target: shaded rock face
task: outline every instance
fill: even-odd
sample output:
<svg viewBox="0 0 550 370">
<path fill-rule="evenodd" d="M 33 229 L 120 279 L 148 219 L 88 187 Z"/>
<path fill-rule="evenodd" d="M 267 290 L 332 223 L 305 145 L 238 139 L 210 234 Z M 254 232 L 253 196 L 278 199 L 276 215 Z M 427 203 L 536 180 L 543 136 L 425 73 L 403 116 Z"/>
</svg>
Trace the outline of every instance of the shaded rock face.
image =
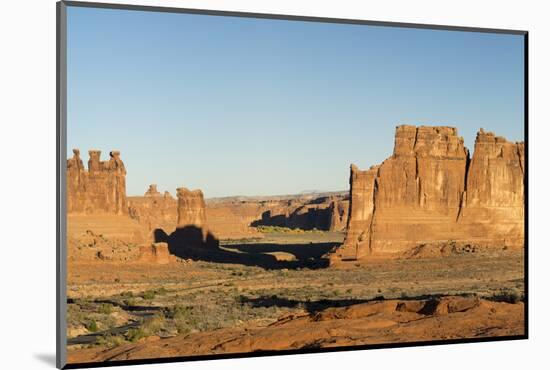
<svg viewBox="0 0 550 370">
<path fill-rule="evenodd" d="M 378 172 L 378 167 L 373 167 L 366 171 L 360 171 L 356 166 L 352 164 L 350 178 L 350 192 L 349 215 L 347 226 L 347 232 L 345 241 L 338 251 L 340 258 L 345 259 L 355 259 L 369 252 L 370 252 L 371 232 L 374 209 L 375 179 Z"/>
<path fill-rule="evenodd" d="M 346 229 L 347 225 L 348 218 L 349 212 L 349 199 L 342 198 L 344 199 L 334 200 L 330 202 L 329 211 L 328 210 L 329 215 L 328 230 L 331 231 L 341 231 Z"/>
<path fill-rule="evenodd" d="M 269 201 L 260 203 L 262 212 L 260 217 L 251 223 L 252 226 L 276 226 L 285 227 L 296 229 L 310 230 L 314 229 L 330 231 L 341 231 L 345 229 L 347 222 L 349 203 L 348 197 L 333 195 L 308 199 L 304 199 L 298 198 L 289 200 Z"/>
<path fill-rule="evenodd" d="M 222 239 L 235 239 L 256 237 L 256 238 L 264 236 L 261 233 L 257 232 L 255 228 L 251 227 L 253 221 L 261 217 L 262 209 L 261 205 L 257 202 L 226 201 L 214 203 L 207 203 L 206 208 L 206 214 L 210 230 L 217 236 Z"/>
<path fill-rule="evenodd" d="M 177 191 L 178 202 L 177 207 L 177 225 L 175 231 L 166 237 L 164 231 L 156 230 L 155 237 L 155 241 L 168 241 L 171 253 L 180 256 L 186 255 L 190 249 L 197 248 L 213 248 L 217 249 L 219 245 L 219 241 L 208 229 L 206 218 L 205 203 L 203 194 L 201 190 L 190 190 L 186 188 L 178 188 Z"/>
<path fill-rule="evenodd" d="M 523 184 L 523 143 L 509 143 L 503 138 L 480 130 L 476 140 L 474 156 L 470 162 L 469 154 L 455 128 L 449 127 L 405 126 L 396 127 L 394 154 L 380 165 L 363 172 L 352 164 L 350 179 L 350 214 L 345 242 L 336 252 L 335 259 L 358 259 L 372 254 L 399 253 L 425 243 L 453 240 L 498 247 L 523 245 L 524 228 L 523 223 L 524 195 Z"/>
<path fill-rule="evenodd" d="M 128 213 L 126 197 L 126 171 L 118 151 L 111 151 L 109 161 L 100 161 L 101 152 L 97 150 L 89 150 L 88 170 L 85 169 L 78 149 L 73 149 L 73 157 L 67 160 L 67 212 L 70 214 L 107 214 L 124 215 Z"/>
</svg>

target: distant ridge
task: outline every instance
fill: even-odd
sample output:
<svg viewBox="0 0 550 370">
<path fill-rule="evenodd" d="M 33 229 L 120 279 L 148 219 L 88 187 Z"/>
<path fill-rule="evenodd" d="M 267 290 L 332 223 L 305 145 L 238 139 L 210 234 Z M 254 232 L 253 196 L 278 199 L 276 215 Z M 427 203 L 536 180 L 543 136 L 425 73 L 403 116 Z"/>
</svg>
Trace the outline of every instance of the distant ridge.
<svg viewBox="0 0 550 370">
<path fill-rule="evenodd" d="M 307 191 L 296 194 L 273 195 L 263 196 L 238 196 L 240 195 L 234 196 L 218 197 L 206 198 L 205 200 L 207 204 L 212 204 L 224 202 L 230 202 L 234 201 L 239 202 L 247 202 L 270 201 L 275 201 L 297 199 L 313 199 L 321 197 L 336 196 L 345 196 L 349 194 L 349 191 L 339 191 L 327 192 Z"/>
</svg>

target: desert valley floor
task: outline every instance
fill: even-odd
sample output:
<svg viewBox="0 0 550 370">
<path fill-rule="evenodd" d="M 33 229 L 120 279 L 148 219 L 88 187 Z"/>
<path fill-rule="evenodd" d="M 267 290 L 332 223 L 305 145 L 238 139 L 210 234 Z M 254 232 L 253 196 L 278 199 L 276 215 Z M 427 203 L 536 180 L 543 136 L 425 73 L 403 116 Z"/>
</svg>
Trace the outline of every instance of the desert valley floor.
<svg viewBox="0 0 550 370">
<path fill-rule="evenodd" d="M 400 258 L 348 263 L 328 268 L 319 263 L 323 254 L 343 240 L 342 232 L 273 232 L 260 239 L 222 241 L 221 248 L 243 255 L 239 263 L 224 263 L 184 260 L 164 265 L 133 264 L 122 267 L 120 262 L 84 263 L 69 263 L 68 279 L 69 362 L 87 362 L 228 353 L 239 353 L 262 350 L 276 350 L 447 339 L 522 335 L 524 330 L 523 284 L 523 250 L 459 251 L 445 255 L 407 255 Z M 270 266 L 256 266 L 266 255 L 272 262 Z"/>
</svg>

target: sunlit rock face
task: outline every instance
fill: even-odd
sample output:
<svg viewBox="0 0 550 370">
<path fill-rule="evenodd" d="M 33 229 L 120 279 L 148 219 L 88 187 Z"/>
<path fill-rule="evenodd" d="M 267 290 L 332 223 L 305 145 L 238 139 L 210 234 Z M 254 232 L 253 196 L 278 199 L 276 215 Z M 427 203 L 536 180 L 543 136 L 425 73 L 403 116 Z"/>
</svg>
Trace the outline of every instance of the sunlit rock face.
<svg viewBox="0 0 550 370">
<path fill-rule="evenodd" d="M 95 150 L 89 150 L 88 170 L 85 169 L 78 149 L 73 149 L 73 157 L 67 160 L 67 213 L 72 214 L 110 214 L 123 215 L 128 213 L 126 194 L 126 171 L 118 151 L 111 151 L 109 161 L 100 161 L 101 151 Z"/>
<path fill-rule="evenodd" d="M 359 259 L 370 255 L 399 253 L 425 243 L 452 241 L 472 242 L 486 246 L 503 247 L 507 246 L 516 247 L 523 245 L 524 229 L 523 221 L 524 199 L 524 147 L 523 143 L 513 143 L 482 130 L 477 135 L 474 154 L 471 160 L 462 138 L 458 136 L 457 128 L 442 126 L 431 127 L 402 125 L 396 128 L 394 151 L 392 156 L 379 165 L 362 172 L 352 164 L 350 178 L 350 203 L 347 235 L 344 244 L 335 252 L 334 259 Z"/>
</svg>

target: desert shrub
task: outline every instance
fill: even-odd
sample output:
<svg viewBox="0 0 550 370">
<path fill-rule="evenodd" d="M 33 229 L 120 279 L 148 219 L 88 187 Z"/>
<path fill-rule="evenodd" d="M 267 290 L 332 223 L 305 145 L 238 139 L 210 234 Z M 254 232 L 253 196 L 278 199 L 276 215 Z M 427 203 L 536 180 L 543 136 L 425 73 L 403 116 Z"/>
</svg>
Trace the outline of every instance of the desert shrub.
<svg viewBox="0 0 550 370">
<path fill-rule="evenodd" d="M 143 292 L 142 297 L 146 300 L 151 300 L 155 298 L 155 291 L 153 290 L 150 290 Z"/>
<path fill-rule="evenodd" d="M 135 306 L 137 304 L 137 300 L 134 298 L 129 298 L 122 301 L 128 306 Z"/>
<path fill-rule="evenodd" d="M 159 314 L 156 314 L 152 317 L 145 320 L 144 321 L 141 327 L 147 335 L 152 335 L 157 334 L 164 328 L 165 322 L 165 318 L 163 314 L 161 313 L 157 313 Z"/>
<path fill-rule="evenodd" d="M 187 319 L 191 317 L 193 309 L 193 307 L 179 304 L 173 306 L 170 310 L 170 317 L 174 319 Z"/>
<path fill-rule="evenodd" d="M 179 304 L 171 308 L 170 313 L 169 311 L 170 316 L 173 321 L 177 331 L 180 334 L 185 334 L 191 331 L 195 324 L 196 324 L 196 320 L 193 315 L 193 307 Z"/>
<path fill-rule="evenodd" d="M 269 226 L 261 225 L 256 227 L 257 231 L 263 233 L 303 233 L 306 231 L 298 228 L 292 228 L 277 226 Z M 317 229 L 313 229 L 316 231 L 311 231 L 313 232 L 317 231 L 315 230 Z"/>
<path fill-rule="evenodd" d="M 108 303 L 103 303 L 98 307 L 98 311 L 99 313 L 108 315 L 112 313 L 114 309 L 113 305 L 112 305 Z"/>
<path fill-rule="evenodd" d="M 178 334 L 188 334 L 192 329 L 191 325 L 185 321 L 175 321 L 175 323 L 174 323 Z"/>
<path fill-rule="evenodd" d="M 83 321 L 85 317 L 84 313 L 83 313 L 78 305 L 74 304 L 69 304 L 67 307 L 67 316 L 68 322 L 73 324 L 77 324 Z"/>
<path fill-rule="evenodd" d="M 93 332 L 99 331 L 98 330 L 97 322 L 94 320 L 89 320 L 85 325 L 85 327 L 88 331 Z"/>
<path fill-rule="evenodd" d="M 107 334 L 97 338 L 96 343 L 98 345 L 105 346 L 109 348 L 118 346 L 123 344 L 126 342 L 125 337 L 116 335 Z"/>
<path fill-rule="evenodd" d="M 168 290 L 163 287 L 162 287 L 158 289 L 157 289 L 154 291 L 155 295 L 164 295 L 168 293 Z"/>
<path fill-rule="evenodd" d="M 147 336 L 145 332 L 142 328 L 130 328 L 126 334 L 126 339 L 131 342 L 137 342 L 138 340 Z"/>
</svg>

